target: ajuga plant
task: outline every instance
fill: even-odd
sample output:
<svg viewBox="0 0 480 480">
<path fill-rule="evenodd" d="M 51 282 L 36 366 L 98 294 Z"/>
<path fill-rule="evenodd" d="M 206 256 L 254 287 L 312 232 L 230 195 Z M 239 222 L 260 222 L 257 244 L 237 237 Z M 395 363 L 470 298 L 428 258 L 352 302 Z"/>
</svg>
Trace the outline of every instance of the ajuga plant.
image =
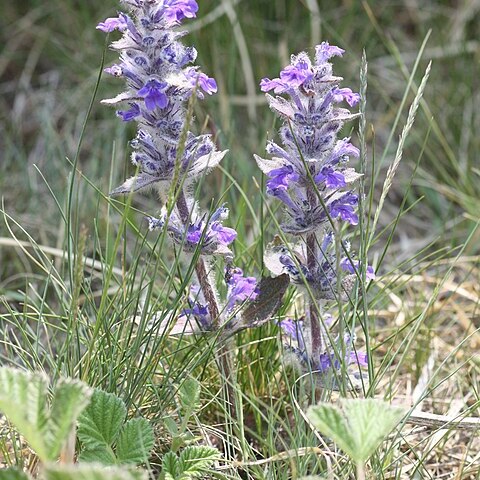
<svg viewBox="0 0 480 480">
<path fill-rule="evenodd" d="M 347 138 L 339 139 L 338 134 L 345 122 L 357 117 L 349 109 L 336 106 L 344 102 L 353 108 L 361 97 L 348 88 L 339 88 L 341 78 L 333 75 L 330 58 L 343 55 L 344 50 L 325 42 L 315 48 L 315 57 L 313 63 L 305 52 L 292 56 L 291 63 L 280 72 L 279 78 L 262 80 L 260 85 L 263 92 L 275 91 L 276 97 L 265 93 L 270 107 L 284 121 L 279 133 L 282 145 L 269 141 L 265 150 L 272 157 L 268 160 L 255 155 L 258 166 L 267 177 L 266 192 L 281 201 L 285 205 L 286 220 L 279 225 L 284 234 L 292 235 L 297 241 L 291 244 L 277 241 L 268 248 L 265 254 L 265 264 L 275 274 L 288 273 L 291 282 L 303 288 L 306 298 L 304 319 L 283 321 L 279 324 L 290 339 L 286 348 L 305 371 L 315 372 L 318 383 L 335 385 L 343 368 L 354 365 L 350 370 L 359 382 L 360 368 L 367 365 L 366 355 L 356 351 L 352 334 L 341 328 L 335 338 L 331 330 L 334 319 L 325 309 L 330 301 L 348 301 L 354 284 L 361 270 L 359 261 L 354 259 L 349 243 L 339 237 L 345 223 L 355 227 L 359 222 L 357 212 L 358 196 L 351 187 L 361 175 L 347 165 L 350 157 L 359 157 L 359 150 Z M 364 265 L 367 280 L 375 277 L 372 267 Z"/>
<path fill-rule="evenodd" d="M 169 332 L 186 334 L 214 332 L 221 340 L 244 328 L 257 325 L 267 320 L 279 303 L 279 298 L 262 303 L 263 309 L 256 308 L 256 300 L 262 300 L 262 291 L 268 287 L 268 281 L 258 284 L 254 277 L 246 277 L 241 270 L 233 265 L 233 254 L 229 247 L 236 237 L 235 230 L 222 224 L 229 214 L 224 204 L 208 212 L 201 209 L 195 197 L 194 182 L 215 168 L 227 152 L 218 150 L 210 135 L 193 133 L 190 128 L 193 123 L 193 102 L 217 91 L 217 82 L 192 65 L 197 55 L 195 48 L 185 46 L 179 41 L 186 33 L 177 28 L 184 19 L 195 17 L 198 7 L 196 0 L 124 0 L 123 4 L 130 11 L 101 22 L 97 28 L 105 32 L 119 31 L 123 33 L 122 39 L 112 42 L 111 48 L 120 52 L 120 62 L 105 69 L 112 76 L 125 78 L 127 90 L 111 99 L 102 101 L 108 105 L 127 105 L 116 113 L 125 122 L 135 121 L 138 126 L 137 136 L 130 142 L 133 149 L 131 160 L 138 171 L 110 194 L 117 195 L 154 189 L 163 203 L 160 216 L 148 216 L 149 229 L 166 231 L 187 261 L 193 262 L 198 284 L 192 285 L 187 295 L 187 305 L 173 322 L 168 315 L 164 325 Z M 221 300 L 215 287 L 213 260 L 219 257 L 225 262 L 226 299 Z M 247 301 L 251 304 L 241 315 L 239 307 Z"/>
</svg>

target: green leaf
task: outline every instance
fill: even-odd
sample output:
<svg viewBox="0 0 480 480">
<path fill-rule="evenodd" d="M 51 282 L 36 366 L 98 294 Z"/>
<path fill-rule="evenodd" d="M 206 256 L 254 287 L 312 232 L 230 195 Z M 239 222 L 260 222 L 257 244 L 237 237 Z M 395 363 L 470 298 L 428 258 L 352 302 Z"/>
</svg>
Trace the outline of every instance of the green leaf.
<svg viewBox="0 0 480 480">
<path fill-rule="evenodd" d="M 191 478 L 195 478 L 202 474 L 211 467 L 212 463 L 219 458 L 219 451 L 214 448 L 206 446 L 189 446 L 182 451 L 179 458 L 180 474 L 186 474 Z"/>
<path fill-rule="evenodd" d="M 143 470 L 115 467 L 106 467 L 95 465 L 84 464 L 75 466 L 49 465 L 45 468 L 44 475 L 45 480 L 147 480 L 147 472 Z"/>
<path fill-rule="evenodd" d="M 307 416 L 314 426 L 323 434 L 334 440 L 340 447 L 344 451 L 353 458 L 355 458 L 355 443 L 349 431 L 349 427 L 346 420 L 343 415 L 342 411 L 337 406 L 327 403 L 321 403 L 318 405 L 310 407 L 307 412 Z"/>
<path fill-rule="evenodd" d="M 48 378 L 42 372 L 32 373 L 10 368 L 2 367 L 0 371 L 0 409 L 26 440 L 42 461 L 51 460 L 45 440 L 48 419 L 47 400 Z"/>
<path fill-rule="evenodd" d="M 141 464 L 147 461 L 155 441 L 153 429 L 149 422 L 145 419 L 141 418 L 135 418 L 127 422 L 123 427 L 118 438 L 116 452 L 118 460 L 123 463 Z"/>
<path fill-rule="evenodd" d="M 177 456 L 172 452 L 168 452 L 163 456 L 162 463 L 162 473 L 166 480 L 175 480 L 180 472 L 179 464 L 179 460 Z"/>
<path fill-rule="evenodd" d="M 186 442 L 186 440 L 185 435 L 180 435 L 172 437 L 171 444 L 171 450 L 174 452 L 178 452 L 181 448 L 185 446 Z"/>
<path fill-rule="evenodd" d="M 404 410 L 398 407 L 394 407 L 383 401 L 376 399 L 369 398 L 367 399 L 343 400 L 342 406 L 349 424 L 351 434 L 354 439 L 357 449 L 356 453 L 357 461 L 365 461 L 371 456 L 384 440 L 398 424 L 405 414 Z"/>
<path fill-rule="evenodd" d="M 30 480 L 31 478 L 24 472 L 18 468 L 16 467 L 13 467 L 9 468 L 0 470 L 0 480 Z"/>
<path fill-rule="evenodd" d="M 110 447 L 102 446 L 98 446 L 93 449 L 84 449 L 79 456 L 79 460 L 84 462 L 91 463 L 100 463 L 104 465 L 114 465 L 118 462 L 115 455 Z"/>
<path fill-rule="evenodd" d="M 179 390 L 179 398 L 181 403 L 184 410 L 188 410 L 195 411 L 199 403 L 201 389 L 201 385 L 196 379 L 192 378 L 187 378 L 182 384 Z"/>
<path fill-rule="evenodd" d="M 376 399 L 351 399 L 341 401 L 343 411 L 336 406 L 325 403 L 310 407 L 307 413 L 308 418 L 321 433 L 331 438 L 356 462 L 365 462 L 375 451 L 384 439 L 400 421 L 404 414 L 403 410 Z"/>
<path fill-rule="evenodd" d="M 125 405 L 121 399 L 112 394 L 96 389 L 93 394 L 89 405 L 79 418 L 78 437 L 87 449 L 93 449 L 100 446 L 111 446 L 115 440 L 125 419 L 127 411 Z"/>
<path fill-rule="evenodd" d="M 47 398 L 49 380 L 44 373 L 38 372 L 34 373 L 8 368 L 0 368 L 0 409 L 15 426 L 21 435 L 25 438 L 42 462 L 56 459 L 69 434 L 73 429 L 78 416 L 88 403 L 91 391 L 84 383 L 74 380 L 60 380 L 56 386 L 51 412 L 48 407 Z"/>
<path fill-rule="evenodd" d="M 57 458 L 64 443 L 70 433 L 75 426 L 78 418 L 80 414 L 85 408 L 89 404 L 92 391 L 86 384 L 77 380 L 69 379 L 61 379 L 56 386 L 48 425 L 49 437 L 49 458 L 53 459 Z"/>
<path fill-rule="evenodd" d="M 177 424 L 173 418 L 171 417 L 167 417 L 163 419 L 163 422 L 165 426 L 171 435 L 177 435 L 178 433 L 178 428 Z"/>
</svg>

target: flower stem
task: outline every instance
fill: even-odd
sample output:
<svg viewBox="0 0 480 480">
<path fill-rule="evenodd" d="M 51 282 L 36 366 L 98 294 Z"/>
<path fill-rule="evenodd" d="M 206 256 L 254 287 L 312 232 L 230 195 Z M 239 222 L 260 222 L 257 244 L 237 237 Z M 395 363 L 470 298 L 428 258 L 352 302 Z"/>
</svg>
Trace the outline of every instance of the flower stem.
<svg viewBox="0 0 480 480">
<path fill-rule="evenodd" d="M 208 309 L 212 319 L 213 327 L 218 327 L 220 322 L 219 308 L 218 303 L 214 289 L 210 282 L 210 279 L 204 259 L 200 256 L 196 262 L 195 269 L 201 290 L 207 303 Z M 188 225 L 190 218 L 190 212 L 188 207 L 183 189 L 178 194 L 176 203 L 180 218 L 184 225 Z"/>
<path fill-rule="evenodd" d="M 236 381 L 234 356 L 229 348 L 229 344 L 224 341 L 220 341 L 219 347 L 216 353 L 216 360 L 219 371 L 223 381 L 223 398 L 227 406 L 227 410 L 231 420 L 236 419 L 237 415 L 236 408 L 236 389 L 233 387 Z M 214 330 L 220 326 L 221 319 L 219 306 L 214 287 L 211 283 L 209 274 L 205 260 L 200 255 L 194 268 L 212 320 L 212 326 Z M 181 220 L 184 225 L 188 225 L 191 216 L 183 189 L 177 192 L 176 204 L 179 214 Z M 234 452 L 226 452 L 227 456 L 233 459 Z M 229 418 L 226 418 L 227 423 Z"/>
<path fill-rule="evenodd" d="M 309 307 L 309 323 L 311 338 L 312 358 L 318 359 L 322 349 L 322 329 L 317 301 L 313 298 L 309 298 L 308 303 Z M 317 260 L 316 255 L 317 241 L 315 233 L 307 234 L 307 266 L 310 271 L 314 270 Z"/>
<path fill-rule="evenodd" d="M 311 297 L 308 302 L 309 308 L 309 325 L 311 338 L 312 358 L 317 360 L 321 354 L 322 348 L 322 328 L 318 304 L 315 298 Z M 317 259 L 317 241 L 316 232 L 308 233 L 306 239 L 307 261 L 307 268 L 312 272 L 316 269 Z M 309 185 L 307 188 L 307 199 L 312 209 L 317 205 L 317 197 L 314 185 Z"/>
</svg>

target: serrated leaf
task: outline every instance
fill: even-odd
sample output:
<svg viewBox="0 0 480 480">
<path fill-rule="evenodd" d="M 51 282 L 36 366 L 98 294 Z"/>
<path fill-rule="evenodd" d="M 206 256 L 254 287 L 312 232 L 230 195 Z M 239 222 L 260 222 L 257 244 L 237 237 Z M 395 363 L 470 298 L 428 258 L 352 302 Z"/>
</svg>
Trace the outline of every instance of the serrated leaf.
<svg viewBox="0 0 480 480">
<path fill-rule="evenodd" d="M 203 446 L 189 446 L 182 451 L 179 457 L 179 466 L 181 474 L 186 474 L 191 478 L 196 478 L 210 468 L 213 462 L 219 458 L 219 451 L 213 447 Z"/>
<path fill-rule="evenodd" d="M 45 468 L 44 475 L 44 480 L 147 480 L 147 472 L 142 470 L 116 467 L 106 467 L 99 465 L 92 465 L 87 464 L 83 465 L 71 466 L 53 465 L 49 465 Z"/>
<path fill-rule="evenodd" d="M 79 456 L 79 460 L 82 462 L 93 463 L 100 463 L 104 465 L 116 465 L 117 461 L 116 457 L 111 448 L 104 446 L 98 446 L 93 449 L 84 449 Z"/>
<path fill-rule="evenodd" d="M 337 443 L 343 451 L 355 459 L 355 443 L 349 431 L 349 427 L 346 420 L 343 415 L 342 411 L 336 406 L 328 403 L 321 403 L 318 405 L 310 407 L 307 412 L 307 416 L 314 426 L 323 434 L 329 437 Z"/>
<path fill-rule="evenodd" d="M 96 389 L 93 393 L 89 406 L 84 411 L 79 419 L 78 437 L 87 449 L 93 449 L 99 446 L 111 446 L 117 437 L 127 413 L 125 405 L 120 398 L 112 394 Z"/>
<path fill-rule="evenodd" d="M 374 399 L 351 399 L 342 401 L 342 410 L 336 406 L 325 403 L 310 407 L 307 413 L 308 418 L 320 432 L 335 441 L 343 451 L 349 455 L 356 462 L 366 462 L 385 438 L 399 422 L 404 414 L 403 410 L 391 406 L 380 400 Z"/>
<path fill-rule="evenodd" d="M 136 418 L 128 421 L 123 427 L 118 438 L 116 447 L 116 454 L 119 461 L 125 463 L 141 464 L 147 461 L 155 441 L 153 429 L 149 422 L 145 419 L 141 418 Z"/>
<path fill-rule="evenodd" d="M 88 405 L 93 391 L 85 384 L 77 380 L 69 379 L 61 379 L 56 386 L 48 425 L 49 441 L 48 440 L 49 456 L 52 459 L 57 458 L 64 443 L 72 429 L 75 425 L 80 414 Z"/>
<path fill-rule="evenodd" d="M 171 452 L 167 452 L 163 457 L 162 462 L 162 474 L 166 480 L 175 480 L 179 472 L 179 460 L 175 453 Z"/>
<path fill-rule="evenodd" d="M 194 411 L 197 407 L 199 403 L 201 389 L 201 385 L 196 379 L 192 378 L 187 378 L 182 384 L 179 390 L 179 398 L 183 408 L 186 410 Z"/>
<path fill-rule="evenodd" d="M 355 460 L 364 462 L 371 456 L 384 440 L 398 424 L 405 414 L 404 410 L 400 408 L 392 406 L 382 400 L 369 398 L 367 399 L 351 399 L 342 401 L 342 406 L 350 427 L 350 432 L 356 445 L 356 458 L 352 456 Z"/>
<path fill-rule="evenodd" d="M 0 371 L 0 409 L 26 440 L 42 461 L 51 460 L 45 440 L 48 419 L 47 400 L 48 378 L 42 372 L 32 373 L 10 368 L 2 367 Z"/>
<path fill-rule="evenodd" d="M 0 480 L 30 480 L 31 478 L 24 472 L 18 468 L 16 467 L 13 467 L 9 468 L 0 470 Z"/>
</svg>

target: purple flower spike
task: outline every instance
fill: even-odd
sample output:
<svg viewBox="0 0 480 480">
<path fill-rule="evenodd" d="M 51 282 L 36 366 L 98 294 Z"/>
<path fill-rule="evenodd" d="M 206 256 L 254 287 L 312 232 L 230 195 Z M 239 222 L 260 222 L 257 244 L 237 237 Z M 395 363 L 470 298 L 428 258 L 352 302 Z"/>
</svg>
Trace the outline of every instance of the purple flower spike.
<svg viewBox="0 0 480 480">
<path fill-rule="evenodd" d="M 218 150 L 209 134 L 194 134 L 190 129 L 189 109 L 187 103 L 193 92 L 201 99 L 218 91 L 217 82 L 193 65 L 198 51 L 192 46 L 185 46 L 180 40 L 186 33 L 176 28 L 185 18 L 195 18 L 199 7 L 196 0 L 120 0 L 129 12 L 119 14 L 118 18 L 108 18 L 96 27 L 104 32 L 121 31 L 123 36 L 110 46 L 119 53 L 120 61 L 104 70 L 110 75 L 123 78 L 126 84 L 126 91 L 102 102 L 118 108 L 117 115 L 125 122 L 136 120 L 137 136 L 129 142 L 132 149 L 131 162 L 136 168 L 136 174 L 112 191 L 110 195 L 122 195 L 152 189 L 164 200 L 170 195 L 167 201 L 171 208 L 162 207 L 160 218 L 148 217 L 149 230 L 163 229 L 178 248 L 190 256 L 199 285 L 198 289 L 192 288 L 187 309 L 181 311 L 177 323 L 169 330 L 170 334 L 189 334 L 217 331 L 223 336 L 223 328 L 231 334 L 240 329 L 258 326 L 260 321 L 254 313 L 244 318 L 231 310 L 237 303 L 255 299 L 257 295 L 256 279 L 252 277 L 244 277 L 240 270 L 229 280 L 227 297 L 222 299 L 216 292 L 212 257 L 221 257 L 231 269 L 233 262 L 233 253 L 228 246 L 234 241 L 237 235 L 236 231 L 221 224 L 228 216 L 228 209 L 223 205 L 210 215 L 200 208 L 193 185 L 218 165 L 227 152 Z M 267 310 L 274 313 L 272 302 Z M 284 275 L 284 286 L 289 281 Z M 253 305 L 254 312 L 259 305 Z"/>
<path fill-rule="evenodd" d="M 119 17 L 112 17 L 108 18 L 103 22 L 99 23 L 96 28 L 106 33 L 109 33 L 117 29 L 122 32 L 126 30 L 127 24 L 124 18 L 121 16 Z"/>
<path fill-rule="evenodd" d="M 322 309 L 330 302 L 349 301 L 359 263 L 342 259 L 343 251 L 350 252 L 349 242 L 334 242 L 334 226 L 328 221 L 333 218 L 356 226 L 359 222 L 357 211 L 358 199 L 351 185 L 363 176 L 347 165 L 351 157 L 359 157 L 360 150 L 350 143 L 350 138 L 337 139 L 345 122 L 355 119 L 356 114 L 336 104 L 345 101 L 351 108 L 360 102 L 360 96 L 349 88 L 340 88 L 341 77 L 335 76 L 330 59 L 335 56 L 343 56 L 344 50 L 325 42 L 315 48 L 315 62 L 304 52 L 291 56 L 291 64 L 282 69 L 278 78 L 264 78 L 260 84 L 261 91 L 267 92 L 274 91 L 276 96 L 266 94 L 267 102 L 283 123 L 279 131 L 281 145 L 269 140 L 267 147 L 268 159 L 255 156 L 258 166 L 267 177 L 266 192 L 284 203 L 287 220 L 279 225 L 283 233 L 297 236 L 297 243 L 279 246 L 275 241 L 265 254 L 265 264 L 274 275 L 288 275 L 290 282 L 304 288 L 309 293 L 305 298 L 305 325 L 287 319 L 279 324 L 291 340 L 285 347 L 300 363 L 304 372 L 314 370 L 321 383 L 328 378 L 332 386 L 331 374 L 343 365 L 356 364 L 357 370 L 351 374 L 358 380 L 359 376 L 358 367 L 366 366 L 366 355 L 359 352 L 352 354 L 354 338 L 337 338 L 335 349 L 328 331 L 335 327 Z M 372 267 L 365 266 L 366 278 L 373 279 L 375 274 Z M 338 352 L 345 352 L 345 358 L 338 358 Z"/>
<path fill-rule="evenodd" d="M 168 84 L 164 82 L 160 82 L 154 79 L 150 79 L 138 92 L 138 96 L 139 95 L 145 98 L 145 105 L 148 110 L 153 110 L 157 107 L 164 109 L 168 104 L 168 98 L 165 92 L 168 87 Z"/>
<path fill-rule="evenodd" d="M 166 0 L 164 4 L 165 6 L 165 10 L 164 15 L 168 22 L 172 24 L 179 24 L 185 18 L 195 18 L 198 10 L 198 3 L 194 0 Z"/>
</svg>

